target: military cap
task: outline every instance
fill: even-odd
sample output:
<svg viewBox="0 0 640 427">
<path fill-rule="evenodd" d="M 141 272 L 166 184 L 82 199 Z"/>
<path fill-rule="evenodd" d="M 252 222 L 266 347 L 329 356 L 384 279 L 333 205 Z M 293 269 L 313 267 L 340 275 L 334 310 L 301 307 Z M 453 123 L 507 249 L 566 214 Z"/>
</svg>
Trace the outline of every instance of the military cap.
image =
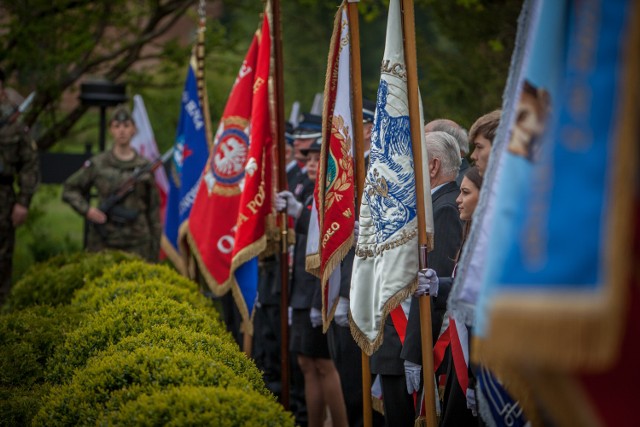
<svg viewBox="0 0 640 427">
<path fill-rule="evenodd" d="M 369 123 L 374 121 L 374 115 L 376 106 L 375 102 L 367 99 L 363 99 L 363 123 Z"/>
<path fill-rule="evenodd" d="M 294 138 L 298 139 L 317 138 L 322 136 L 322 117 L 318 115 L 307 113 L 302 115 L 302 119 L 298 125 L 295 129 L 293 133 Z"/>
<path fill-rule="evenodd" d="M 129 110 L 125 107 L 117 107 L 113 112 L 109 123 L 116 122 L 122 123 L 128 121 L 134 122 L 134 121 Z"/>
<path fill-rule="evenodd" d="M 285 140 L 287 144 L 292 145 L 295 138 L 293 134 L 294 128 L 291 122 L 287 121 L 285 124 Z"/>
<path fill-rule="evenodd" d="M 320 152 L 321 150 L 322 141 L 322 137 L 320 136 L 313 141 L 308 148 L 299 150 L 305 156 L 309 154 L 307 153 L 314 152 Z"/>
</svg>

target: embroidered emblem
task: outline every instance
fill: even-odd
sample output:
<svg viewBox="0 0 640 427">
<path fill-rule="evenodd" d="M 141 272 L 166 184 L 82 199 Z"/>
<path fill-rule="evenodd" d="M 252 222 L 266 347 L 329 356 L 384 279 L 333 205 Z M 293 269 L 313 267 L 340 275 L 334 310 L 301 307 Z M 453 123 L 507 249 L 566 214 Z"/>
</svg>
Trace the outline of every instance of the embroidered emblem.
<svg viewBox="0 0 640 427">
<path fill-rule="evenodd" d="M 365 201 L 369 204 L 375 232 L 375 240 L 377 244 L 385 243 L 389 238 L 396 237 L 398 232 L 406 225 L 416 217 L 416 203 L 414 170 L 410 132 L 410 124 L 408 115 L 392 117 L 387 109 L 388 81 L 382 80 L 378 91 L 376 111 L 370 156 L 372 166 L 367 174 L 364 192 Z"/>
<path fill-rule="evenodd" d="M 353 179 L 353 159 L 351 153 L 352 140 L 349 131 L 349 127 L 345 125 L 344 118 L 339 114 L 332 119 L 332 136 L 340 141 L 341 157 L 338 161 L 330 149 L 327 161 L 325 201 L 326 205 L 325 209 L 329 209 L 335 201 L 339 201 L 344 197 L 343 193 L 351 187 Z"/>
</svg>

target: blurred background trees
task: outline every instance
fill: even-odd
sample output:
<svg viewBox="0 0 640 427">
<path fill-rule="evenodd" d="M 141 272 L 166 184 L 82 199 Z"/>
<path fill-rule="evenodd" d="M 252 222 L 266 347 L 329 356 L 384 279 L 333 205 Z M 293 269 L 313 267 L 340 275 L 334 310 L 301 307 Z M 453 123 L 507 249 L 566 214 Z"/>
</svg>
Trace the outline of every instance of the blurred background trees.
<svg viewBox="0 0 640 427">
<path fill-rule="evenodd" d="M 37 97 L 25 120 L 33 126 L 40 149 L 47 150 L 60 143 L 73 150 L 97 139 L 97 113 L 78 103 L 79 83 L 90 78 L 102 78 L 127 84 L 129 95 L 140 93 L 144 96 L 161 150 L 171 146 L 178 118 L 179 100 L 189 53 L 198 25 L 197 0 L 1 0 L 0 8 L 0 64 L 10 75 L 10 83 L 24 95 L 36 89 Z M 416 0 L 416 25 L 420 84 L 427 118 L 449 117 L 468 127 L 477 116 L 500 106 L 516 30 L 517 18 L 522 2 L 518 0 Z M 300 0 L 282 0 L 286 114 L 294 101 L 301 101 L 303 111 L 309 110 L 315 94 L 323 90 L 328 46 L 334 14 L 340 1 Z M 229 91 L 253 33 L 258 27 L 263 4 L 258 0 L 207 0 L 207 81 L 213 122 L 221 115 Z M 375 99 L 385 35 L 387 0 L 365 0 L 360 2 L 361 49 L 364 97 Z"/>
</svg>

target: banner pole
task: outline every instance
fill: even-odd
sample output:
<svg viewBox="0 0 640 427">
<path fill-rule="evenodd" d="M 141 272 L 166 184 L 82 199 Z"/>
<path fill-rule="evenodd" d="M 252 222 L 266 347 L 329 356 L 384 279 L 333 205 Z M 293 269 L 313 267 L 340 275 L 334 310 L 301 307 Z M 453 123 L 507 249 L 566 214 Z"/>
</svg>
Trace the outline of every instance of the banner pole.
<svg viewBox="0 0 640 427">
<path fill-rule="evenodd" d="M 425 209 L 422 161 L 422 134 L 424 130 L 420 128 L 420 112 L 419 108 L 416 48 L 415 35 L 415 21 L 413 0 L 402 0 L 402 15 L 405 62 L 407 69 L 407 83 L 409 104 L 411 136 L 414 161 L 416 191 L 419 253 L 419 269 L 424 270 L 428 268 L 427 261 L 427 244 L 428 240 L 426 230 Z M 435 406 L 435 389 L 431 316 L 430 297 L 427 295 L 419 299 L 421 333 L 423 380 L 427 426 L 437 426 L 437 421 Z"/>
<path fill-rule="evenodd" d="M 362 93 L 360 49 L 359 22 L 359 18 L 357 6 L 358 0 L 349 0 L 347 6 L 349 19 L 349 23 L 351 48 L 351 65 L 352 99 L 354 131 L 354 145 L 356 180 L 356 203 L 355 205 L 356 215 L 359 215 L 359 210 L 364 186 L 365 178 L 364 144 L 363 139 Z M 361 351 L 362 366 L 361 371 L 362 379 L 363 421 L 364 427 L 372 427 L 371 375 L 369 356 L 363 351 Z"/>
<path fill-rule="evenodd" d="M 274 53 L 275 63 L 275 84 L 276 136 L 277 149 L 278 191 L 287 191 L 284 128 L 283 58 L 280 7 L 280 0 L 272 0 Z M 288 348 L 289 344 L 288 315 L 288 285 L 289 281 L 288 248 L 288 218 L 286 212 L 281 212 L 279 216 L 281 245 L 280 258 L 281 288 L 280 315 L 281 325 L 281 403 L 285 409 L 289 410 L 289 353 Z"/>
</svg>

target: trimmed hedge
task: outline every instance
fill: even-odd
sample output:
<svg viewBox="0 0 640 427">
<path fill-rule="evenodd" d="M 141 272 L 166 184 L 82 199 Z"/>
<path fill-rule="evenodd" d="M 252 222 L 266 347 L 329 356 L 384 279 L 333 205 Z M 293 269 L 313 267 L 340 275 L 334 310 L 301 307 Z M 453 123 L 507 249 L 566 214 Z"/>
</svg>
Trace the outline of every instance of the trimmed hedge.
<svg viewBox="0 0 640 427">
<path fill-rule="evenodd" d="M 159 348 L 140 348 L 128 353 L 114 353 L 91 359 L 83 369 L 78 370 L 70 383 L 52 388 L 48 397 L 33 421 L 33 426 L 84 425 L 95 425 L 96 421 L 104 415 L 118 412 L 121 405 L 138 397 L 166 387 L 180 385 L 193 385 L 231 387 L 237 388 L 248 394 L 252 387 L 246 379 L 236 376 L 232 370 L 220 362 L 202 354 Z"/>
<path fill-rule="evenodd" d="M 59 255 L 45 262 L 32 267 L 26 275 L 13 286 L 6 302 L 2 308 L 2 312 L 9 312 L 36 305 L 46 304 L 54 306 L 69 303 L 75 291 L 85 285 L 86 282 L 101 275 L 106 268 L 124 261 L 136 259 L 134 255 L 116 251 L 108 251 L 93 254 L 77 253 L 69 255 Z"/>
<path fill-rule="evenodd" d="M 31 425 L 32 420 L 39 410 L 42 404 L 43 399 L 47 396 L 50 389 L 50 385 L 46 384 L 36 385 L 25 387 L 0 387 L 0 426 L 5 426 L 10 427 Z"/>
<path fill-rule="evenodd" d="M 69 379 L 75 368 L 80 367 L 85 364 L 89 357 L 128 336 L 140 333 L 156 325 L 184 326 L 197 332 L 204 332 L 231 340 L 230 336 L 223 325 L 216 319 L 211 317 L 203 310 L 195 308 L 188 303 L 181 303 L 167 298 L 160 293 L 155 293 L 150 295 L 136 294 L 131 296 L 127 299 L 118 299 L 105 305 L 96 313 L 87 317 L 83 326 L 68 334 L 66 340 L 63 345 L 59 346 L 50 362 L 50 369 L 47 374 L 48 380 L 57 383 Z"/>
<path fill-rule="evenodd" d="M 293 417 L 278 404 L 271 400 L 254 392 L 247 392 L 231 388 L 224 389 L 216 387 L 180 386 L 157 391 L 150 395 L 143 395 L 121 406 L 117 412 L 107 414 L 97 424 L 104 425 L 133 426 L 200 426 L 233 427 L 239 426 L 294 427 Z"/>
<path fill-rule="evenodd" d="M 254 390 L 266 396 L 272 396 L 265 386 L 261 372 L 245 354 L 239 351 L 237 344 L 233 341 L 229 341 L 217 336 L 193 331 L 182 326 L 170 327 L 166 325 L 157 325 L 137 335 L 124 338 L 115 345 L 105 350 L 105 354 L 116 352 L 130 352 L 140 348 L 163 348 L 171 350 L 186 351 L 203 354 L 218 360 L 230 368 L 239 376 L 246 378 L 251 384 Z"/>
<path fill-rule="evenodd" d="M 151 280 L 156 280 L 182 288 L 191 290 L 193 292 L 199 291 L 196 283 L 181 275 L 167 266 L 161 265 L 154 265 L 138 260 L 134 260 L 118 266 L 112 266 L 104 271 L 103 275 L 95 279 L 92 284 L 98 287 L 103 287 L 108 286 L 114 282 L 118 282 L 133 281 L 141 283 Z"/>
<path fill-rule="evenodd" d="M 163 282 L 157 278 L 151 278 L 143 281 L 117 281 L 106 283 L 99 287 L 91 284 L 77 291 L 72 301 L 73 305 L 86 312 L 93 313 L 99 310 L 105 305 L 111 302 L 119 300 L 128 299 L 132 296 L 138 294 L 160 296 L 179 302 L 186 302 L 195 307 L 206 311 L 213 319 L 220 320 L 219 312 L 215 309 L 211 301 L 200 294 L 194 289 L 191 290 L 176 286 L 171 283 L 167 283 Z"/>
<path fill-rule="evenodd" d="M 0 316 L 0 386 L 16 386 L 27 387 L 44 381 L 45 368 L 49 358 L 53 356 L 55 348 L 63 342 L 64 333 L 77 326 L 80 317 L 73 309 L 66 307 L 35 306 L 6 315 Z"/>
<path fill-rule="evenodd" d="M 196 285 L 167 267 L 149 265 L 125 253 L 107 252 L 96 254 L 79 254 L 59 256 L 34 267 L 14 288 L 0 318 L 0 425 L 235 425 L 293 426 L 293 417 L 281 407 L 266 388 L 260 371 L 240 350 L 222 322 L 213 302 L 199 293 Z M 41 306 L 38 302 L 47 302 L 54 306 Z"/>
</svg>

